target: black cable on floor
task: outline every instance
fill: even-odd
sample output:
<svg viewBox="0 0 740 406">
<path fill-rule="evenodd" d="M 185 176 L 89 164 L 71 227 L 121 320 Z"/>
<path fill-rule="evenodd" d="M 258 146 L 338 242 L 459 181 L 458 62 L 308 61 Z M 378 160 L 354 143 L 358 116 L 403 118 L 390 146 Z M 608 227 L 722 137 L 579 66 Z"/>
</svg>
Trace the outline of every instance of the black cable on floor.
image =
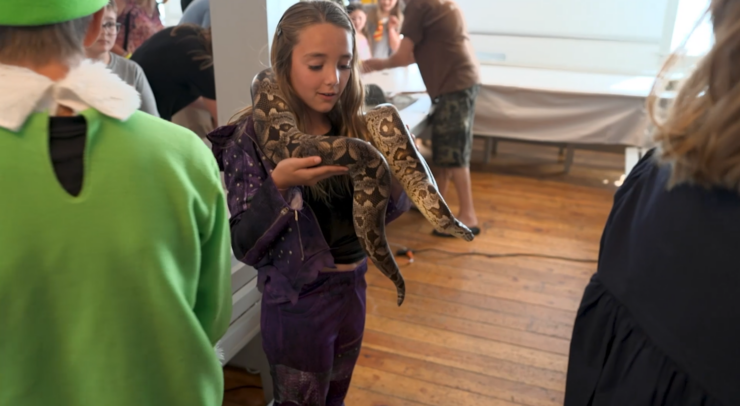
<svg viewBox="0 0 740 406">
<path fill-rule="evenodd" d="M 229 392 L 242 389 L 258 389 L 262 390 L 263 388 L 262 386 L 250 385 L 240 385 L 242 386 L 238 386 L 231 388 L 226 389 L 225 392 Z"/>
<path fill-rule="evenodd" d="M 481 252 L 456 252 L 435 248 L 427 248 L 416 250 L 403 246 L 403 245 L 391 243 L 390 244 L 401 248 L 396 253 L 397 256 L 405 256 L 409 259 L 409 263 L 413 263 L 416 254 L 427 252 L 436 252 L 444 254 L 451 258 L 469 256 L 479 256 L 493 259 L 500 258 L 530 257 L 535 258 L 550 259 L 570 262 L 583 263 L 597 263 L 597 259 L 587 259 L 531 253 L 513 253 L 501 254 Z"/>
</svg>

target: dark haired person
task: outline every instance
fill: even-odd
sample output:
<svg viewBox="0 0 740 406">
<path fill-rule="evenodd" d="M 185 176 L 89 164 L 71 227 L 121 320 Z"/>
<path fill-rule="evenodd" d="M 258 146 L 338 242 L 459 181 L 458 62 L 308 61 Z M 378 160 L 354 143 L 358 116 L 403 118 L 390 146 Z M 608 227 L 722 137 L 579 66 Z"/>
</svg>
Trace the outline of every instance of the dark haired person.
<svg viewBox="0 0 740 406">
<path fill-rule="evenodd" d="M 217 108 L 211 32 L 211 28 L 204 28 L 194 25 L 181 25 L 167 28 L 154 35 L 137 49 L 131 59 L 141 66 L 151 85 L 160 115 L 164 119 L 183 125 L 203 137 L 213 129 L 217 120 Z M 180 115 L 175 117 L 181 111 Z"/>
</svg>

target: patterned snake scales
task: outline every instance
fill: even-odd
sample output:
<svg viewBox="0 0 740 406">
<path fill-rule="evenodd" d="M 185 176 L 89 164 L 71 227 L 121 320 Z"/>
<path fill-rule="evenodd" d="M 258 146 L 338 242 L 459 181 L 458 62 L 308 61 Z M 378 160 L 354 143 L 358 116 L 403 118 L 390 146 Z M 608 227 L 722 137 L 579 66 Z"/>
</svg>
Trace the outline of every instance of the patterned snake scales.
<svg viewBox="0 0 740 406">
<path fill-rule="evenodd" d="M 391 104 L 380 105 L 365 114 L 370 143 L 360 139 L 341 137 L 308 135 L 298 130 L 294 114 L 287 109 L 287 105 L 281 94 L 272 70 L 268 68 L 257 75 L 252 83 L 253 119 L 259 145 L 268 158 L 275 164 L 289 157 L 302 158 L 312 156 L 320 156 L 324 165 L 337 165 L 347 167 L 354 187 L 353 206 L 354 227 L 362 247 L 381 272 L 393 282 L 397 289 L 398 305 L 402 305 L 405 295 L 405 283 L 385 235 L 385 216 L 391 190 L 391 172 L 400 183 L 420 211 L 437 230 L 470 241 L 474 238 L 472 232 L 456 219 L 437 190 L 435 181 L 425 162 L 416 149 L 412 137 L 402 121 L 397 109 Z"/>
</svg>

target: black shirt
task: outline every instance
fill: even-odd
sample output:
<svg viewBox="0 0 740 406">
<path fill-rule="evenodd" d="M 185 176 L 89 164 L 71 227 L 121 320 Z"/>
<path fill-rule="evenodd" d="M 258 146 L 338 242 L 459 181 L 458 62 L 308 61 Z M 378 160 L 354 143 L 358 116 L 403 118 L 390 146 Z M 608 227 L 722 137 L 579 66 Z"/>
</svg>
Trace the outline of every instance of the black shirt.
<svg viewBox="0 0 740 406">
<path fill-rule="evenodd" d="M 655 164 L 652 151 L 632 171 L 614 197 L 614 205 L 602 238 L 597 279 L 628 309 L 631 316 L 661 352 L 667 355 L 685 372 L 700 382 L 701 386 L 728 405 L 740 404 L 740 301 L 740 262 L 736 254 L 740 253 L 740 196 L 737 191 L 710 189 L 684 184 L 667 191 L 671 168 Z"/>
<path fill-rule="evenodd" d="M 345 192 L 340 196 L 331 196 L 329 205 L 309 192 L 304 192 L 305 203 L 309 206 L 315 215 L 323 235 L 330 248 L 336 264 L 353 264 L 363 259 L 366 255 L 360 244 L 354 228 L 353 219 L 353 190 L 350 183 L 350 190 Z"/>
<path fill-rule="evenodd" d="M 344 190 L 340 196 L 331 196 L 328 204 L 308 191 L 303 194 L 306 203 L 315 215 L 325 240 L 330 248 L 335 264 L 353 264 L 366 257 L 355 231 L 353 220 L 353 197 L 354 191 L 351 182 L 349 182 L 349 190 Z M 331 136 L 340 132 L 333 124 L 331 130 L 325 135 Z M 349 175 L 339 175 L 347 177 Z M 322 182 L 330 181 L 328 179 Z"/>
<path fill-rule="evenodd" d="M 77 196 L 81 192 L 83 180 L 84 164 L 83 166 L 87 126 L 85 118 L 81 116 L 73 117 L 51 117 L 49 123 L 49 145 L 51 161 L 58 180 L 62 187 L 72 196 Z"/>
<path fill-rule="evenodd" d="M 136 50 L 131 59 L 139 64 L 143 69 L 152 89 L 161 118 L 171 120 L 172 116 L 202 96 L 209 99 L 216 99 L 215 81 L 213 65 L 203 69 L 204 60 L 193 60 L 197 56 L 206 54 L 206 46 L 199 35 L 200 27 L 185 26 L 169 27 L 153 35 Z"/>
</svg>

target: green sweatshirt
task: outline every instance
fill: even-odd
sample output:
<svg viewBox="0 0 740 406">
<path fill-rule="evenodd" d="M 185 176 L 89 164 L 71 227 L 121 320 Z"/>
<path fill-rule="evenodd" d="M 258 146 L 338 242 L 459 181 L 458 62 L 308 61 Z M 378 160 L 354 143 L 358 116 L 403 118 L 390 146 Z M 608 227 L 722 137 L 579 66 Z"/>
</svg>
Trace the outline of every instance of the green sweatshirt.
<svg viewBox="0 0 740 406">
<path fill-rule="evenodd" d="M 217 165 L 205 144 L 189 131 L 138 111 L 124 123 L 91 109 L 82 112 L 88 123 L 83 187 L 79 197 L 69 196 L 57 181 L 48 153 L 48 114 L 33 113 L 18 133 L 0 128 L 0 406 L 221 406 L 223 391 L 222 371 L 213 347 L 227 329 L 231 315 L 230 258 L 227 213 Z"/>
</svg>

